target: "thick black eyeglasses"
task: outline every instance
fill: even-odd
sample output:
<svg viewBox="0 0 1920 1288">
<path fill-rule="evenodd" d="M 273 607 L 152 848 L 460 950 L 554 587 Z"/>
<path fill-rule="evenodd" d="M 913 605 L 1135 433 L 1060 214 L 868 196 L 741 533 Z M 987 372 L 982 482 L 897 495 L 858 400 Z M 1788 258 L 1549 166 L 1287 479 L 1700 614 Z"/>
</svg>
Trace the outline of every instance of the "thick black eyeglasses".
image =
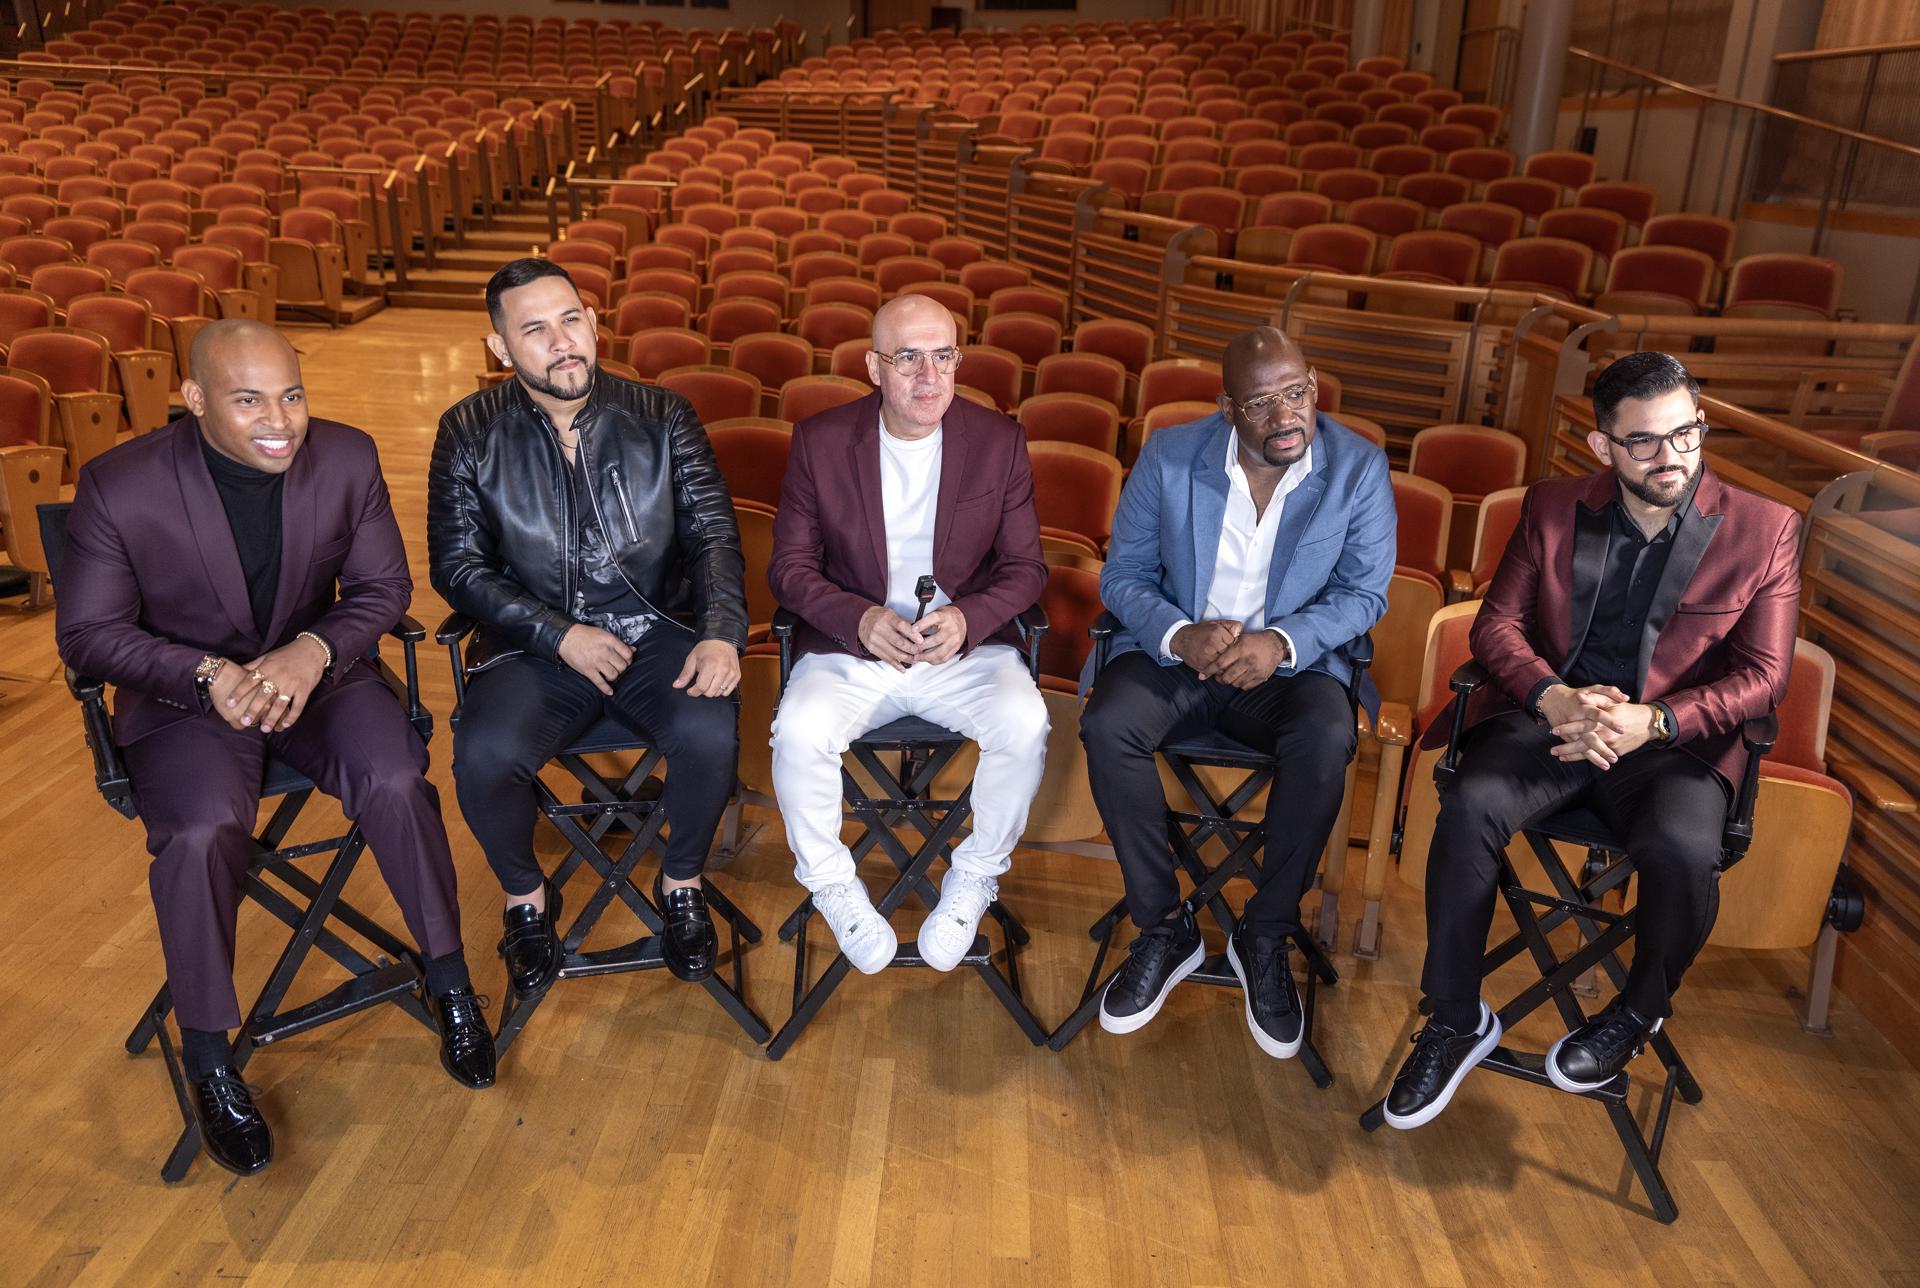
<svg viewBox="0 0 1920 1288">
<path fill-rule="evenodd" d="M 1656 458 L 1664 445 L 1671 444 L 1676 451 L 1683 454 L 1691 454 L 1698 451 L 1709 427 L 1704 418 L 1699 418 L 1666 434 L 1636 434 L 1621 438 L 1602 432 L 1610 442 L 1625 449 L 1630 457 L 1637 462 L 1645 462 Z"/>
</svg>

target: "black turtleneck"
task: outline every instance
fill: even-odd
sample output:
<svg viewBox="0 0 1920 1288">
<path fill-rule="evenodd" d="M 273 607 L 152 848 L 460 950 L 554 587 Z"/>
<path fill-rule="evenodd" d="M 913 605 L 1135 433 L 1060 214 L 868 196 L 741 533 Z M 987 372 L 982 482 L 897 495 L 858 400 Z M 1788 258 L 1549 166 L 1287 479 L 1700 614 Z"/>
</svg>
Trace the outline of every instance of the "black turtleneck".
<svg viewBox="0 0 1920 1288">
<path fill-rule="evenodd" d="M 216 451 L 203 436 L 201 442 L 204 457 L 227 516 L 246 584 L 254 623 L 264 648 L 273 644 L 267 637 L 281 570 L 281 503 L 284 474 L 255 470 Z"/>
</svg>

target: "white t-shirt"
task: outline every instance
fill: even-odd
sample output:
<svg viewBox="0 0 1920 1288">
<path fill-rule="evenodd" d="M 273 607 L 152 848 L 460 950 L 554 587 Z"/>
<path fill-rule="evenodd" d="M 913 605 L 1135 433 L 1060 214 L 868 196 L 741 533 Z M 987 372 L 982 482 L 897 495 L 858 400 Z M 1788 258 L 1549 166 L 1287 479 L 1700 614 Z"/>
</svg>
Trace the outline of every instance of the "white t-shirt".
<svg viewBox="0 0 1920 1288">
<path fill-rule="evenodd" d="M 943 430 L 937 427 L 929 436 L 916 440 L 900 439 L 887 430 L 883 419 L 880 426 L 882 498 L 887 542 L 888 568 L 887 607 L 910 622 L 920 609 L 914 591 L 920 577 L 933 574 L 934 535 L 941 466 Z M 938 588 L 926 611 L 930 612 L 951 602 L 945 591 Z"/>
</svg>

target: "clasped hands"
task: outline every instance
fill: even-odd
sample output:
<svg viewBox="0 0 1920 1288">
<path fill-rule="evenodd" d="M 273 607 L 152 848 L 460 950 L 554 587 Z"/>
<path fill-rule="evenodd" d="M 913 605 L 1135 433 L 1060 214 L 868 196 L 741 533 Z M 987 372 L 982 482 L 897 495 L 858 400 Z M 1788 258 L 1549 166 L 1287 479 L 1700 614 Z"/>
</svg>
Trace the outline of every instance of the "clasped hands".
<svg viewBox="0 0 1920 1288">
<path fill-rule="evenodd" d="M 243 730 L 257 725 L 263 734 L 290 728 L 298 719 L 323 676 L 328 660 L 325 648 L 311 637 L 302 636 L 243 665 L 228 658 L 207 690 L 213 710 L 234 729 Z"/>
<path fill-rule="evenodd" d="M 908 621 L 886 606 L 875 604 L 864 611 L 857 632 L 860 643 L 869 653 L 900 672 L 916 662 L 937 665 L 951 659 L 965 643 L 967 630 L 965 618 L 961 610 L 950 604 L 925 614 L 917 623 Z"/>
<path fill-rule="evenodd" d="M 1223 618 L 1188 624 L 1176 631 L 1168 646 L 1171 652 L 1204 679 L 1214 679 L 1247 691 L 1266 681 L 1291 660 L 1286 640 L 1273 630 L 1245 631 L 1241 623 Z"/>
<path fill-rule="evenodd" d="M 1545 690 L 1537 704 L 1541 716 L 1561 742 L 1552 748 L 1553 755 L 1564 762 L 1586 760 L 1603 770 L 1651 740 L 1655 708 L 1649 704 L 1631 702 L 1626 694 L 1611 685 L 1589 685 L 1577 689 L 1562 683 Z"/>
<path fill-rule="evenodd" d="M 632 661 L 634 649 L 610 631 L 583 623 L 576 623 L 567 630 L 558 647 L 559 660 L 589 680 L 604 696 L 613 696 L 613 684 Z M 731 694 L 738 685 L 741 673 L 738 652 L 723 640 L 704 640 L 694 644 L 672 686 L 696 697 L 721 697 Z"/>
</svg>

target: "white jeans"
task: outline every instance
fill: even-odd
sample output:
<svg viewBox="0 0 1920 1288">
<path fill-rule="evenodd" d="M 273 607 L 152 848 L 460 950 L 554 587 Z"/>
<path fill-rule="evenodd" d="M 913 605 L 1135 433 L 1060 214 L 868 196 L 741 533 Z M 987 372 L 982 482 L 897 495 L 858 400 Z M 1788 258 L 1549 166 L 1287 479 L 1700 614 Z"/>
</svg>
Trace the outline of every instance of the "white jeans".
<svg viewBox="0 0 1920 1288">
<path fill-rule="evenodd" d="M 1016 648 L 991 644 L 939 665 L 917 664 L 900 673 L 885 663 L 836 653 L 811 653 L 795 664 L 772 727 L 772 776 L 799 882 L 811 892 L 856 878 L 856 865 L 841 835 L 843 812 L 841 757 L 856 738 L 895 719 L 913 715 L 963 734 L 978 745 L 980 756 L 972 793 L 972 832 L 952 853 L 953 868 L 995 878 L 1010 867 L 1010 852 L 1024 831 L 1029 807 L 1041 780 L 1050 725 L 1046 706 Z"/>
</svg>

